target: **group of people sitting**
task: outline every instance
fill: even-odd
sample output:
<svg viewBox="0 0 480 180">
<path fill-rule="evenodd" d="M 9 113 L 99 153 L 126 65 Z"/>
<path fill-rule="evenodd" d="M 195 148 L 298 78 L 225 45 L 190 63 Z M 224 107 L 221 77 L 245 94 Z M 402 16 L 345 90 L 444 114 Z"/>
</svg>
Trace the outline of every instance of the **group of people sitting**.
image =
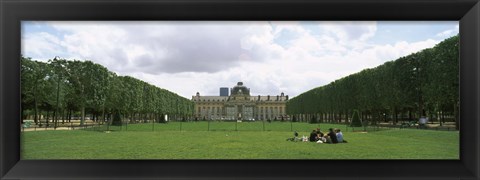
<svg viewBox="0 0 480 180">
<path fill-rule="evenodd" d="M 328 143 L 332 144 L 341 143 L 346 143 L 347 141 L 343 138 L 343 134 L 340 129 L 334 128 L 336 129 L 330 128 L 328 133 L 326 134 L 322 133 L 320 129 L 320 128 L 315 129 L 311 132 L 309 137 L 304 136 L 301 138 L 298 137 L 298 133 L 294 131 L 294 137 L 292 138 L 287 139 L 287 140 L 296 141 L 307 141 L 319 143 Z"/>
</svg>

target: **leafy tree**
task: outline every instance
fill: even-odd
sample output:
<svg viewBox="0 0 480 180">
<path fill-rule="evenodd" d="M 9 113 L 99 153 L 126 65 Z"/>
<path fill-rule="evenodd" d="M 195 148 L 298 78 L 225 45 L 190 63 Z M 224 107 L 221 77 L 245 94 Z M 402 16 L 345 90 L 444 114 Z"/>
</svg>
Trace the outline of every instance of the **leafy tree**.
<svg viewBox="0 0 480 180">
<path fill-rule="evenodd" d="M 109 123 L 121 124 L 121 119 L 118 123 L 118 117 L 125 117 L 132 122 L 139 120 L 163 119 L 164 115 L 169 114 L 180 119 L 187 119 L 187 117 L 192 115 L 193 102 L 167 90 L 152 85 L 143 81 L 127 76 L 118 76 L 101 65 L 88 61 L 79 61 L 75 60 L 71 61 L 56 58 L 46 63 L 34 61 L 29 58 L 21 57 L 22 69 L 22 113 L 27 111 L 33 108 L 35 114 L 34 118 L 36 123 L 39 112 L 43 110 L 47 112 L 47 119 L 53 114 L 54 123 L 58 122 L 59 114 L 67 110 L 69 118 L 73 114 L 80 114 L 82 126 L 85 122 L 85 116 L 88 114 L 92 116 L 94 120 L 98 121 L 100 116 L 102 120 L 109 119 Z"/>
<path fill-rule="evenodd" d="M 443 41 L 432 48 L 426 49 L 385 63 L 374 68 L 364 70 L 336 80 L 326 85 L 314 88 L 301 94 L 287 102 L 287 114 L 298 118 L 320 116 L 320 121 L 350 121 L 348 116 L 354 110 L 358 110 L 361 119 L 375 123 L 382 119 L 386 121 L 387 115 L 391 115 L 394 124 L 407 114 L 409 121 L 424 115 L 447 114 L 453 114 L 458 128 L 458 112 L 459 99 L 458 92 L 459 88 L 458 67 L 458 43 L 459 39 L 458 35 Z"/>
</svg>

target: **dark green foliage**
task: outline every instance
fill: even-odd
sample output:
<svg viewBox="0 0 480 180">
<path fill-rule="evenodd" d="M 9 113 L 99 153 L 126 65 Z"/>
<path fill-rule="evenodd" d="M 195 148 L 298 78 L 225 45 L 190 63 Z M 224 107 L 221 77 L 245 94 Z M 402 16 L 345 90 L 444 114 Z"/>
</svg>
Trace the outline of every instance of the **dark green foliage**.
<svg viewBox="0 0 480 180">
<path fill-rule="evenodd" d="M 353 112 L 351 125 L 349 126 L 354 127 L 360 127 L 362 126 L 362 122 L 359 116 L 359 114 L 358 110 L 354 110 Z"/>
</svg>

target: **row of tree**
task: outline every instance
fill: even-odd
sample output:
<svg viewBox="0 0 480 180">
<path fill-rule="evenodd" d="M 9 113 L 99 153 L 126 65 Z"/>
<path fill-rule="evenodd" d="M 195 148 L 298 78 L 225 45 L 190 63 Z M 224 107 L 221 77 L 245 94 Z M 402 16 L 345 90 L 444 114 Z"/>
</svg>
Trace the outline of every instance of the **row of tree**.
<svg viewBox="0 0 480 180">
<path fill-rule="evenodd" d="M 47 62 L 34 61 L 30 58 L 26 58 L 21 56 L 21 86 L 22 120 L 29 116 L 33 116 L 34 122 L 39 123 L 40 117 L 44 117 L 46 124 L 50 121 L 54 122 L 55 128 L 60 119 L 64 122 L 72 119 L 72 117 L 79 117 L 80 121 L 80 125 L 84 125 L 86 116 L 91 117 L 95 121 L 110 121 L 116 117 L 121 117 L 126 118 L 132 122 L 150 120 L 163 121 L 166 114 L 176 118 L 185 118 L 193 114 L 193 103 L 187 99 L 169 91 L 128 76 L 119 76 L 109 70 L 101 65 L 88 61 L 68 60 L 56 58 Z"/>
<path fill-rule="evenodd" d="M 358 110 L 363 120 L 373 123 L 384 120 L 396 123 L 400 120 L 415 120 L 422 116 L 429 117 L 431 121 L 437 120 L 441 123 L 445 122 L 446 117 L 454 119 L 458 129 L 459 115 L 459 36 L 457 35 L 441 42 L 434 47 L 417 52 L 371 69 L 366 69 L 334 81 L 324 86 L 318 87 L 303 93 L 287 102 L 287 113 L 296 119 L 314 122 L 323 121 L 344 122 L 348 123 L 354 110 Z"/>
</svg>

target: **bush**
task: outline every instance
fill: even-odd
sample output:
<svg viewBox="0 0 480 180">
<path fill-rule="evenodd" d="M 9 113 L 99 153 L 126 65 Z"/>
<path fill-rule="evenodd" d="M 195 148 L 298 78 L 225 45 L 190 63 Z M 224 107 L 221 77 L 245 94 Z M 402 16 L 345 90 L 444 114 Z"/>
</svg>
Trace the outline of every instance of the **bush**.
<svg viewBox="0 0 480 180">
<path fill-rule="evenodd" d="M 112 124 L 110 125 L 117 126 L 121 126 L 122 124 L 120 113 L 117 111 L 116 111 L 113 116 Z"/>
<path fill-rule="evenodd" d="M 310 123 L 313 124 L 317 123 L 316 117 L 314 116 L 312 116 L 310 120 Z"/>
<path fill-rule="evenodd" d="M 165 116 L 164 115 L 160 115 L 160 118 L 158 119 L 158 123 L 166 123 Z"/>
<path fill-rule="evenodd" d="M 355 127 L 360 127 L 362 126 L 362 122 L 359 116 L 359 114 L 358 110 L 354 110 L 352 118 L 352 121 L 350 126 Z"/>
</svg>

